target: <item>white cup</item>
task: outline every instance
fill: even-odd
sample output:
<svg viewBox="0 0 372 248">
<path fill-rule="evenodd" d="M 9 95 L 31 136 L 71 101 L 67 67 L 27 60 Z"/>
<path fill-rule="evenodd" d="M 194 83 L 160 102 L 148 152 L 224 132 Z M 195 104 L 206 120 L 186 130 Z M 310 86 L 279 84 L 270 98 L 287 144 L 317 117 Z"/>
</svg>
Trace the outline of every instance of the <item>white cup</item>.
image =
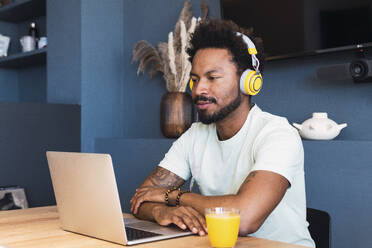
<svg viewBox="0 0 372 248">
<path fill-rule="evenodd" d="M 22 46 L 22 50 L 23 52 L 27 52 L 35 50 L 36 44 L 36 43 L 35 39 L 31 36 L 23 36 L 20 40 L 20 42 Z"/>
<path fill-rule="evenodd" d="M 42 49 L 42 48 L 46 47 L 48 42 L 47 41 L 47 37 L 40 37 L 39 41 L 38 42 L 38 49 Z"/>
</svg>

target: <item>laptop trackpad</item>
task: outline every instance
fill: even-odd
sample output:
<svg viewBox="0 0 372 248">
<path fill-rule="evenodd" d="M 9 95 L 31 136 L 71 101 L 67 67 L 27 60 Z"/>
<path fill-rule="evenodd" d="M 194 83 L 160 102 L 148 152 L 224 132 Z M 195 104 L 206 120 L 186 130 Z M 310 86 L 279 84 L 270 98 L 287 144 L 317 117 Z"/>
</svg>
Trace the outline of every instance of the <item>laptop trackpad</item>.
<svg viewBox="0 0 372 248">
<path fill-rule="evenodd" d="M 146 221 L 130 218 L 124 218 L 124 220 L 125 226 L 145 231 L 153 232 L 166 235 L 170 235 L 182 233 L 186 233 L 185 232 L 179 228 L 175 226 L 170 226 L 164 227 L 159 225 L 159 224 L 148 221 Z"/>
</svg>

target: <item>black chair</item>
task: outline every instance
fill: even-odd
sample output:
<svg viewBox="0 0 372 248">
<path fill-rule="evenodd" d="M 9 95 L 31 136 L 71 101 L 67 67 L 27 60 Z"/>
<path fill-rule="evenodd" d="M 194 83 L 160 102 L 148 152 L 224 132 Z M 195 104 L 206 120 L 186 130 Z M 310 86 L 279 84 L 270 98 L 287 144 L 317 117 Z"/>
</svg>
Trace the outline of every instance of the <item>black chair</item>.
<svg viewBox="0 0 372 248">
<path fill-rule="evenodd" d="M 309 231 L 316 245 L 316 248 L 330 248 L 331 246 L 330 227 L 330 216 L 327 212 L 315 209 L 309 208 L 307 208 L 307 220 L 309 223 Z"/>
</svg>

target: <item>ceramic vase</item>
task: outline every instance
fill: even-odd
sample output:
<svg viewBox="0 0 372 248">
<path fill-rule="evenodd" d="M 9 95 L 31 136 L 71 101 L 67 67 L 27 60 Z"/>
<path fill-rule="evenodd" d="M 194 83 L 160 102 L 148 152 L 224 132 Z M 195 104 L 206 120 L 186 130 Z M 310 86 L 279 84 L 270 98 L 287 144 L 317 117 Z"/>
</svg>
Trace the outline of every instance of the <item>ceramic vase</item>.
<svg viewBox="0 0 372 248">
<path fill-rule="evenodd" d="M 187 93 L 183 92 L 168 92 L 162 97 L 161 104 L 161 129 L 164 136 L 168 138 L 177 138 L 181 136 L 191 125 L 193 121 L 193 105 L 191 95 Z"/>
</svg>

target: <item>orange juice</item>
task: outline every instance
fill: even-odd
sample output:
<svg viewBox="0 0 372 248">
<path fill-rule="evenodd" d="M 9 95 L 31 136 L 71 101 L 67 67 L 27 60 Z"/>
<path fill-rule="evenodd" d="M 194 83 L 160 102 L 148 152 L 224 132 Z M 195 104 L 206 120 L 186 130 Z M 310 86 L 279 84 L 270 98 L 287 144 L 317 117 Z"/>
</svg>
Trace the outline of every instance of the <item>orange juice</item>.
<svg viewBox="0 0 372 248">
<path fill-rule="evenodd" d="M 233 247 L 236 242 L 239 230 L 240 216 L 238 211 L 234 211 L 230 209 L 216 208 L 209 212 L 209 214 L 206 210 L 206 223 L 207 221 L 208 234 L 210 241 L 212 247 Z M 220 211 L 212 211 L 217 209 L 220 209 Z"/>
</svg>

